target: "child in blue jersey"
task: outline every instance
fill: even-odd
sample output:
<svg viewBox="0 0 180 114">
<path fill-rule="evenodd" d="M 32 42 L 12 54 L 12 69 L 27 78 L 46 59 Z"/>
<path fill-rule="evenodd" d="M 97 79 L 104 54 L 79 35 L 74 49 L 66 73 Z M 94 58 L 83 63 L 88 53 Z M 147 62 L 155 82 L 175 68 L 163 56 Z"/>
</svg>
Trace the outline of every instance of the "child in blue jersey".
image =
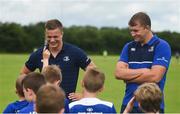
<svg viewBox="0 0 180 114">
<path fill-rule="evenodd" d="M 65 94 L 64 92 L 59 86 L 51 84 L 48 84 L 44 85 L 38 90 L 36 100 L 36 112 L 39 113 L 60 113 L 62 114 L 64 111 L 64 104 Z"/>
<path fill-rule="evenodd" d="M 48 62 L 47 65 L 44 61 L 43 66 L 42 74 L 44 75 L 46 82 L 51 84 L 59 86 L 61 84 L 62 80 L 62 76 L 61 69 L 56 65 L 48 65 Z M 69 100 L 65 98 L 65 111 L 63 112 L 68 113 L 69 112 L 68 109 Z"/>
<path fill-rule="evenodd" d="M 59 86 L 62 80 L 62 76 L 61 69 L 56 65 L 46 65 L 48 66 L 44 66 L 42 72 L 41 72 L 45 78 L 46 82 L 51 84 L 58 85 Z"/>
<path fill-rule="evenodd" d="M 3 113 L 18 113 L 20 109 L 21 109 L 27 106 L 28 104 L 29 103 L 25 100 L 22 84 L 21 83 L 24 77 L 24 75 L 19 76 L 16 80 L 16 86 L 15 84 L 16 88 L 16 93 L 19 99 L 20 100 L 14 101 L 16 102 L 11 103 L 4 109 Z"/>
<path fill-rule="evenodd" d="M 141 85 L 140 85 L 134 93 L 134 97 L 132 97 L 123 113 L 126 114 L 126 113 L 130 113 L 132 111 L 135 101 L 139 102 L 138 103 L 139 108 L 140 108 L 143 113 L 149 113 L 147 114 L 152 113 L 160 113 L 160 107 L 162 100 L 163 95 L 162 92 L 157 84 L 153 83 L 145 83 Z"/>
<path fill-rule="evenodd" d="M 96 98 L 97 94 L 103 90 L 104 83 L 105 79 L 105 77 L 104 73 L 100 72 L 98 69 L 94 68 L 89 68 L 85 73 L 84 77 L 82 81 L 83 93 L 83 98 L 81 100 L 73 102 L 69 104 L 69 112 L 72 113 L 116 113 L 116 111 L 114 107 L 113 103 L 105 101 L 99 100 L 101 99 Z"/>
<path fill-rule="evenodd" d="M 41 74 L 36 72 L 32 72 L 32 73 L 27 74 L 27 76 L 25 76 L 25 77 L 22 81 L 23 89 L 25 97 L 26 100 L 29 101 L 29 105 L 20 110 L 19 113 L 33 113 L 35 112 L 34 108 L 35 110 L 35 106 L 36 94 L 39 88 L 46 83 L 44 76 Z"/>
</svg>

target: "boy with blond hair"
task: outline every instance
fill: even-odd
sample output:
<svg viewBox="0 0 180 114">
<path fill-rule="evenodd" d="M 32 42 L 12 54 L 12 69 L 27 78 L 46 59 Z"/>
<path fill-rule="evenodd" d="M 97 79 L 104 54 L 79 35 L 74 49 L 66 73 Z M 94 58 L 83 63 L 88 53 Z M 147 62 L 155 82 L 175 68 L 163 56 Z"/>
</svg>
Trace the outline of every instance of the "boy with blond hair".
<svg viewBox="0 0 180 114">
<path fill-rule="evenodd" d="M 96 98 L 97 94 L 102 91 L 104 86 L 105 76 L 102 72 L 95 68 L 89 68 L 85 73 L 84 77 L 82 81 L 83 93 L 83 98 L 81 100 L 73 102 L 69 104 L 69 112 L 72 113 L 116 113 L 113 103 L 105 101 L 99 100 L 101 99 Z"/>
<path fill-rule="evenodd" d="M 140 85 L 136 91 L 135 90 L 134 96 L 130 101 L 127 106 L 124 112 L 125 113 L 130 113 L 132 110 L 135 100 L 138 102 L 138 105 L 142 112 L 147 113 L 160 113 L 160 106 L 162 102 L 163 96 L 163 95 L 158 85 L 154 83 L 145 83 L 141 85 Z"/>
<path fill-rule="evenodd" d="M 44 75 L 46 82 L 57 85 L 59 86 L 62 80 L 62 76 L 61 69 L 56 65 L 47 65 L 49 66 L 45 66 L 42 71 L 43 76 Z"/>
<path fill-rule="evenodd" d="M 43 69 L 41 73 L 44 75 L 46 82 L 51 84 L 59 86 L 61 84 L 62 80 L 62 76 L 61 69 L 56 65 L 48 65 L 48 62 L 47 64 L 43 64 Z M 68 105 L 70 101 L 70 100 L 65 98 L 64 100 L 65 108 L 64 106 L 65 110 L 64 112 L 66 113 L 70 112 L 68 110 Z"/>
</svg>

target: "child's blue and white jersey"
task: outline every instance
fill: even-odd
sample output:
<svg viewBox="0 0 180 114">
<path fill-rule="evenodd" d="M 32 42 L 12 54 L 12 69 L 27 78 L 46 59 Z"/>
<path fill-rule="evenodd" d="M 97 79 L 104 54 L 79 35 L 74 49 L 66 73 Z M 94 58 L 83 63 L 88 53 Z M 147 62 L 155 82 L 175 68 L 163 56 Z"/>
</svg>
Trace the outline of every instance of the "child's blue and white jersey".
<svg viewBox="0 0 180 114">
<path fill-rule="evenodd" d="M 29 102 L 28 106 L 25 107 L 19 111 L 19 114 L 27 113 L 32 114 L 36 113 L 35 110 L 34 105 L 35 107 L 35 103 L 33 102 Z"/>
<path fill-rule="evenodd" d="M 25 100 L 21 101 L 16 101 L 10 104 L 4 109 L 3 113 L 18 113 L 19 111 L 20 110 L 25 107 L 28 106 L 29 102 Z"/>
<path fill-rule="evenodd" d="M 114 107 L 113 103 L 105 101 L 103 101 L 97 98 L 82 98 L 81 100 L 73 102 L 69 104 L 69 112 L 72 113 L 116 113 L 116 111 Z"/>
</svg>

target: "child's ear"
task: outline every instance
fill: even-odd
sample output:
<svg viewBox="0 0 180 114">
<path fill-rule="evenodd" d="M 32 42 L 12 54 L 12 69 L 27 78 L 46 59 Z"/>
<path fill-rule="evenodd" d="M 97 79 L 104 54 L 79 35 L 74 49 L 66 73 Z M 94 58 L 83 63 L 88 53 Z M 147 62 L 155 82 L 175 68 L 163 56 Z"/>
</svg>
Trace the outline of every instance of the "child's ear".
<svg viewBox="0 0 180 114">
<path fill-rule="evenodd" d="M 27 91 L 29 95 L 33 95 L 34 93 L 35 92 L 31 89 L 27 88 L 27 90 L 25 91 Z"/>
<path fill-rule="evenodd" d="M 148 25 L 146 25 L 146 29 L 150 30 L 150 26 Z"/>
<path fill-rule="evenodd" d="M 60 33 L 62 34 L 62 38 L 64 34 L 64 33 L 65 32 Z"/>
<path fill-rule="evenodd" d="M 59 81 L 58 79 L 55 83 L 55 85 L 58 85 L 58 87 L 61 83 L 60 79 Z"/>
</svg>

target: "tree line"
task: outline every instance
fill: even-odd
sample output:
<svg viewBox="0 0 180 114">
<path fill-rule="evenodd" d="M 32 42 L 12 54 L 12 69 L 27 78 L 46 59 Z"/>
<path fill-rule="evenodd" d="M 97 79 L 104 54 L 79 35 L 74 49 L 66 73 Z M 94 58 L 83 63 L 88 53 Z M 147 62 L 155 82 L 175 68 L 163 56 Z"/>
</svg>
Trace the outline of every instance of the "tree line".
<svg viewBox="0 0 180 114">
<path fill-rule="evenodd" d="M 109 54 L 119 54 L 125 44 L 126 43 L 132 40 L 132 38 L 130 35 L 128 28 L 107 27 L 103 27 L 99 28 L 92 26 L 73 26 L 69 27 L 64 27 L 64 32 L 63 41 L 71 43 L 83 49 L 87 52 L 91 54 L 101 54 L 103 50 L 107 50 Z M 0 52 L 3 53 L 29 53 L 33 51 L 36 48 L 43 46 L 45 36 L 44 35 L 44 22 L 38 22 L 40 23 L 26 25 L 24 26 L 21 25 L 16 23 L 0 23 Z M 164 31 L 160 32 L 155 32 L 158 36 L 167 41 L 170 45 L 173 53 L 177 51 L 180 51 L 180 33 L 176 32 Z"/>
</svg>

